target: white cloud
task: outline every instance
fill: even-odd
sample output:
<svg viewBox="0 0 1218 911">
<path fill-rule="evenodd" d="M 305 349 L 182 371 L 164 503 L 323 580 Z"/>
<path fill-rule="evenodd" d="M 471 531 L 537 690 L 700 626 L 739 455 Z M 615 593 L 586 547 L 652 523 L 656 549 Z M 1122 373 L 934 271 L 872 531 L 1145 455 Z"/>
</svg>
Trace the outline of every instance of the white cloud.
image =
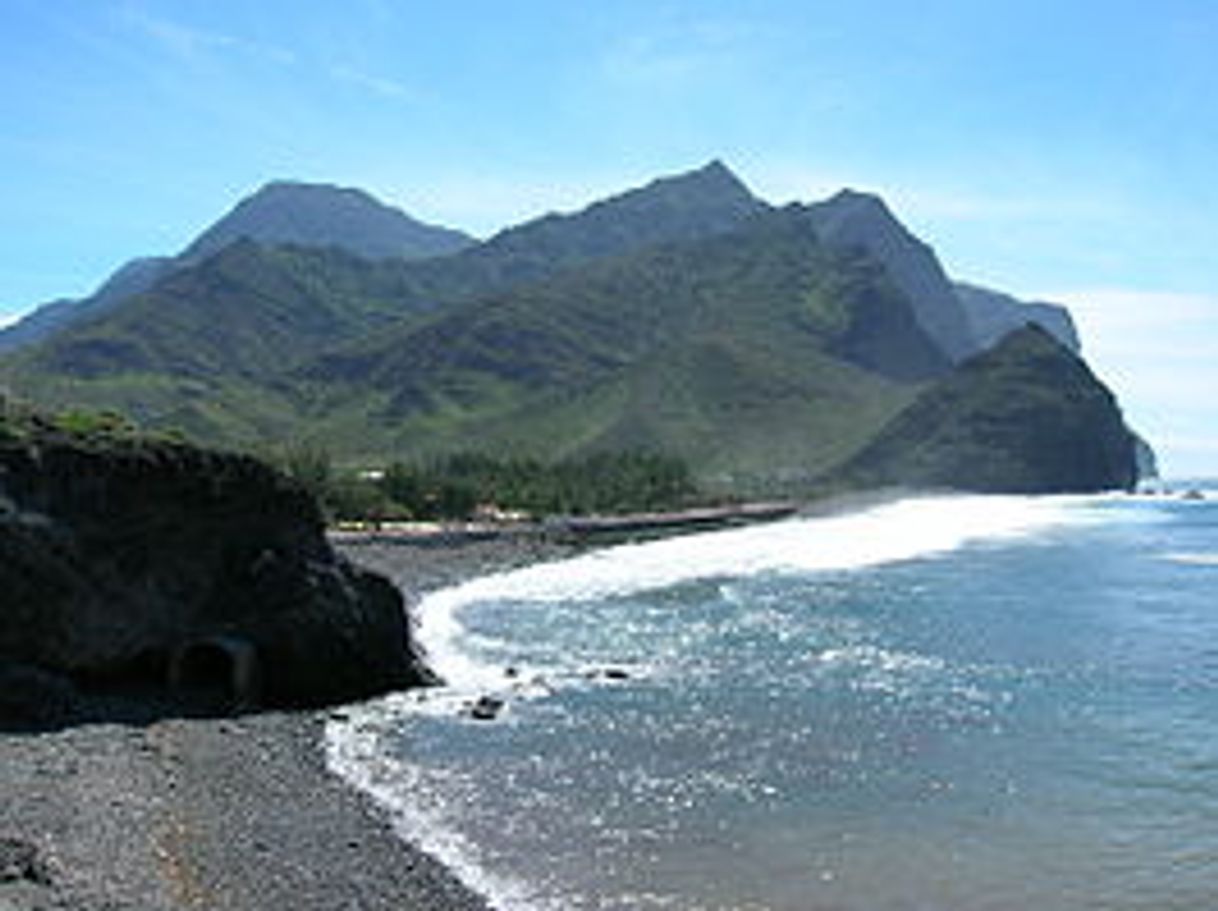
<svg viewBox="0 0 1218 911">
<path fill-rule="evenodd" d="M 335 79 L 369 91 L 376 95 L 386 98 L 408 101 L 419 101 L 421 94 L 401 82 L 384 76 L 372 74 L 350 66 L 331 66 L 329 72 Z"/>
<path fill-rule="evenodd" d="M 12 325 L 22 319 L 25 314 L 24 312 L 8 313 L 0 313 L 0 330 Z"/>
<path fill-rule="evenodd" d="M 186 60 L 193 60 L 215 51 L 241 53 L 264 61 L 282 65 L 289 65 L 296 62 L 296 55 L 286 48 L 229 34 L 196 27 L 159 16 L 155 16 L 129 5 L 122 9 L 122 16 L 125 21 L 173 55 Z"/>
</svg>

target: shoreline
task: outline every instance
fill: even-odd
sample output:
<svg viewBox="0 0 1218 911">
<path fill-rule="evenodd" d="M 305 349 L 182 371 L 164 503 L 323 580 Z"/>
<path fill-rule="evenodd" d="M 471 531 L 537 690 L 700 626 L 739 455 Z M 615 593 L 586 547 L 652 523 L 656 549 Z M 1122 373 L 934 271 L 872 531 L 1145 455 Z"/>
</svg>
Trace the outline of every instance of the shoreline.
<svg viewBox="0 0 1218 911">
<path fill-rule="evenodd" d="M 325 723 L 335 709 L 208 718 L 159 717 L 144 702 L 107 698 L 101 714 L 86 696 L 79 724 L 47 732 L 0 734 L 0 910 L 132 911 L 198 909 L 326 909 L 350 906 L 375 911 L 412 907 L 427 911 L 489 911 L 491 905 L 439 861 L 396 833 L 390 812 L 327 766 Z M 412 611 L 426 593 L 480 576 L 576 555 L 593 547 L 711 530 L 702 514 L 687 522 L 665 515 L 642 529 L 634 516 L 623 527 L 587 535 L 504 534 L 328 535 L 333 548 L 357 564 L 387 576 L 398 587 Z M 897 497 L 890 493 L 817 500 L 789 514 L 812 517 L 862 510 Z M 28 851 L 34 862 L 26 868 L 12 863 L 12 846 Z M 98 714 L 127 720 L 96 723 Z"/>
<path fill-rule="evenodd" d="M 153 717 L 145 704 L 117 705 L 122 722 L 86 722 L 51 731 L 0 733 L 0 903 L 2 911 L 179 911 L 184 908 L 277 911 L 284 908 L 449 911 L 488 911 L 490 905 L 433 857 L 398 836 L 387 811 L 327 767 L 323 727 L 332 710 L 262 713 L 220 718 Z M 335 548 L 358 564 L 384 573 L 397 584 L 412 607 L 424 593 L 478 575 L 572 554 L 572 546 L 536 540 L 499 539 L 420 546 L 403 543 L 346 545 L 334 541 Z M 86 696 L 81 717 L 94 714 Z"/>
</svg>

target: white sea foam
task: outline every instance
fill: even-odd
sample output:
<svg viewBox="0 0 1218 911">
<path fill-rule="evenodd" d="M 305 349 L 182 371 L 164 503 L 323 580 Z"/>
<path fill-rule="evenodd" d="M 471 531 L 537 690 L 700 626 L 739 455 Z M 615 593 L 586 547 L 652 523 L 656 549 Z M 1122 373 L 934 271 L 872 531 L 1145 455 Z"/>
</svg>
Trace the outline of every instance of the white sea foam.
<svg viewBox="0 0 1218 911">
<path fill-rule="evenodd" d="M 558 911 L 535 898 L 525 882 L 491 872 L 479 860 L 477 849 L 461 832 L 450 817 L 446 797 L 459 783 L 450 781 L 449 787 L 435 788 L 433 783 L 423 784 L 421 770 L 383 747 L 382 740 L 394 730 L 396 719 L 411 713 L 415 700 L 406 694 L 398 694 L 357 707 L 346 719 L 328 721 L 326 731 L 326 755 L 329 768 L 392 812 L 395 829 L 402 838 L 417 845 L 442 863 L 471 889 L 494 900 L 494 906 L 505 911 Z"/>
<path fill-rule="evenodd" d="M 1189 565 L 1218 567 L 1218 552 L 1177 552 L 1164 554 L 1162 559 L 1181 564 Z"/>
<path fill-rule="evenodd" d="M 732 530 L 702 533 L 645 543 L 621 545 L 574 558 L 478 578 L 428 596 L 418 606 L 419 635 L 437 671 L 457 689 L 472 690 L 503 687 L 503 669 L 480 663 L 466 647 L 460 613 L 470 605 L 493 600 L 549 603 L 597 600 L 654 591 L 702 579 L 749 577 L 766 572 L 804 572 L 859 569 L 950 552 L 972 542 L 1019 538 L 1062 523 L 1087 521 L 1087 512 L 1076 508 L 1081 498 L 945 496 L 902 500 L 860 512 L 826 517 L 802 518 Z"/>
<path fill-rule="evenodd" d="M 479 863 L 477 849 L 462 836 L 449 816 L 442 789 L 419 787 L 419 771 L 380 746 L 404 716 L 428 711 L 450 715 L 473 694 L 522 686 L 505 678 L 503 668 L 478 660 L 460 616 L 470 606 L 491 601 L 565 603 L 634 595 L 705 579 L 732 580 L 769 572 L 792 573 L 859 569 L 951 552 L 971 543 L 1021 538 L 1064 523 L 1089 521 L 1077 498 L 959 497 L 913 498 L 850 514 L 810 518 L 614 547 L 578 557 L 479 578 L 429 595 L 418 605 L 419 635 L 434 666 L 450 687 L 423 700 L 401 695 L 363 705 L 346 720 L 331 722 L 327 729 L 327 759 L 334 770 L 393 811 L 400 834 L 432 854 L 506 911 L 539 911 L 546 907 L 524 883 L 491 874 Z M 917 671 L 931 658 L 854 650 L 821 654 L 825 664 L 850 660 L 877 663 L 881 671 Z M 519 668 L 521 680 L 554 669 Z"/>
</svg>

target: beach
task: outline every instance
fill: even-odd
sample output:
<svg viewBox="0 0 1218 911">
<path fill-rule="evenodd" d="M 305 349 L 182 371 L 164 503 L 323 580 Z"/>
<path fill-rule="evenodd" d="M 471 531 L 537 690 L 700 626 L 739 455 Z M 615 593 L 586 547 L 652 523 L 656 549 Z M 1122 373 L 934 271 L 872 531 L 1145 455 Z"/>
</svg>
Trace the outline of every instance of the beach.
<svg viewBox="0 0 1218 911">
<path fill-rule="evenodd" d="M 77 724 L 52 732 L 0 734 L 0 905 L 1 911 L 155 909 L 419 909 L 423 911 L 470 911 L 488 907 L 439 864 L 397 837 L 381 810 L 325 769 L 321 727 L 332 710 L 294 713 L 272 712 L 210 719 L 161 717 L 156 705 L 110 699 L 82 705 L 83 715 L 123 719 Z M 391 576 L 412 600 L 424 592 L 478 574 L 571 552 L 560 544 L 531 540 L 435 541 L 424 544 L 352 543 L 341 548 L 353 560 Z"/>
</svg>

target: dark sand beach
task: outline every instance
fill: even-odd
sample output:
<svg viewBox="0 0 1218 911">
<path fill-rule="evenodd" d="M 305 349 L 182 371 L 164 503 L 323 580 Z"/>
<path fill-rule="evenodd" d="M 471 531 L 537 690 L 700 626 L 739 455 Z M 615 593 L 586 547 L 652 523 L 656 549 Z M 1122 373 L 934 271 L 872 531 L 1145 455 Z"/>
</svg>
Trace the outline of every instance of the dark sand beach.
<svg viewBox="0 0 1218 911">
<path fill-rule="evenodd" d="M 83 723 L 52 732 L 0 734 L 0 910 L 9 911 L 40 909 L 403 909 L 461 911 L 488 907 L 436 862 L 397 838 L 379 809 L 325 770 L 321 739 L 326 712 L 254 714 L 223 719 L 151 718 L 155 706 L 111 704 L 85 706 L 85 712 L 127 720 Z M 409 597 L 478 574 L 569 553 L 570 549 L 532 538 L 423 544 L 353 543 L 341 547 L 352 559 L 395 578 Z"/>
</svg>

